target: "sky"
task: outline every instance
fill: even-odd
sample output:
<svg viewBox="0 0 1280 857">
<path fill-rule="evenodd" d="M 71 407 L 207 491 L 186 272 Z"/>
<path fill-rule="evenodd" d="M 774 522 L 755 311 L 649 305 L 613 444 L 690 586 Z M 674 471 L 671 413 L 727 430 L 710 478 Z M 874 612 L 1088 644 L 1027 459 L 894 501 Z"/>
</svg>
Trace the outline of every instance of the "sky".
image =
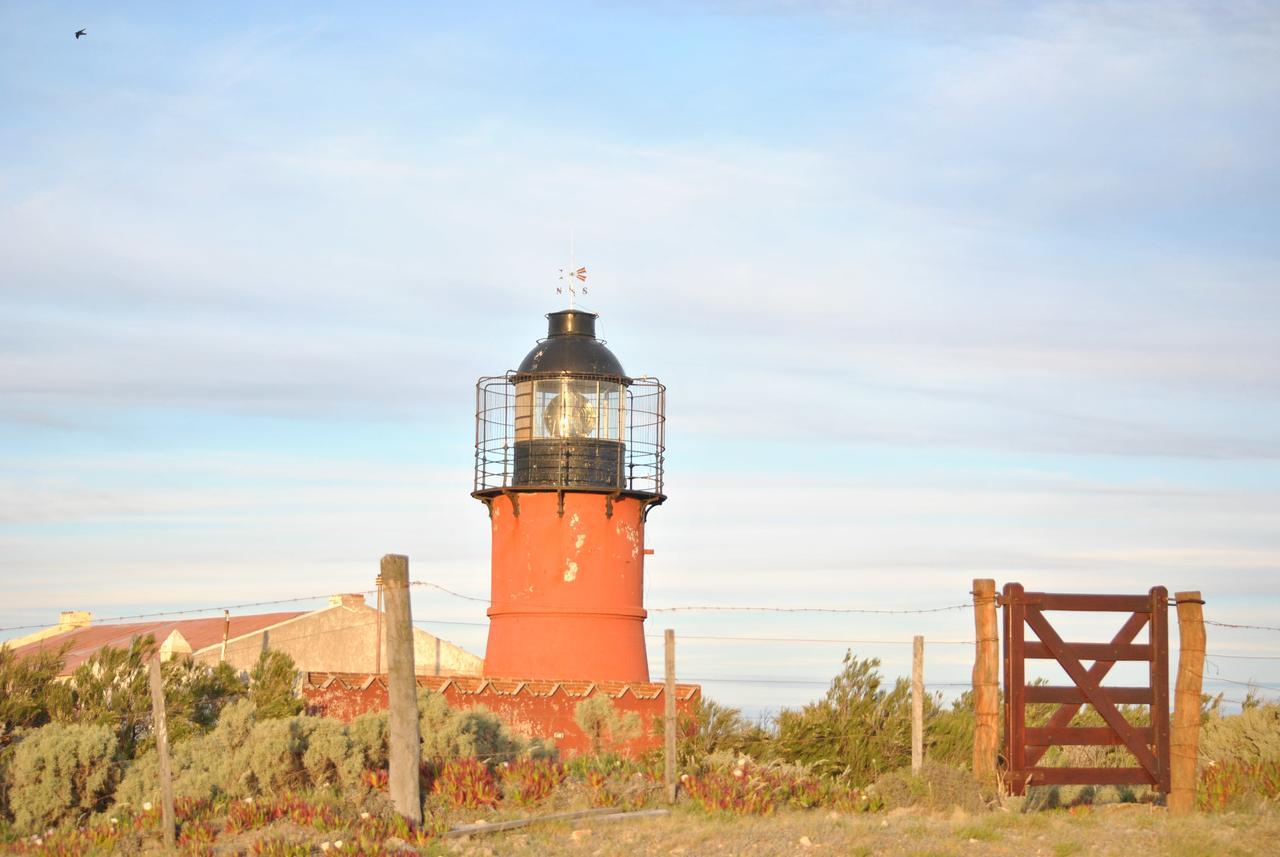
<svg viewBox="0 0 1280 857">
<path fill-rule="evenodd" d="M 560 307 L 555 274 L 572 257 L 591 272 L 584 303 L 629 374 L 658 376 L 668 387 L 667 502 L 649 517 L 646 604 L 922 609 L 966 604 L 974 577 L 1049 591 L 1202 590 L 1212 621 L 1280 627 L 1280 5 L 1162 2 L 898 4 L 761 2 L 474 4 L 4 3 L 0 20 L 0 629 L 55 623 L 59 610 L 89 609 L 99 618 L 370 589 L 381 554 L 409 554 L 411 577 L 481 598 L 488 596 L 488 522 L 471 491 L 475 379 L 514 368 Z M 717 700 L 759 715 L 821 696 L 847 648 L 906 676 L 912 634 L 926 636 L 926 683 L 951 697 L 969 680 L 973 614 L 964 609 L 918 615 L 653 612 L 646 630 L 677 629 L 679 673 Z M 1250 682 L 1280 690 L 1280 632 L 1209 627 L 1209 689 L 1239 700 Z M 412 608 L 425 627 L 482 654 L 484 605 L 419 588 Z M 1117 619 L 1076 617 L 1080 637 L 1110 638 Z M 876 643 L 698 640 L 700 636 L 783 637 Z"/>
</svg>

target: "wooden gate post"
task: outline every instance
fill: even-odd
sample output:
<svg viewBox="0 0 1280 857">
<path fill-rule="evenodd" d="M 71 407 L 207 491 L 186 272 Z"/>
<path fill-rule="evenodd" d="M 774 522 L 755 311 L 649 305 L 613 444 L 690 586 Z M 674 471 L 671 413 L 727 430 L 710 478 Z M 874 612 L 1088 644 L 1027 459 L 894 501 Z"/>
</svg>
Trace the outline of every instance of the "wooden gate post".
<svg viewBox="0 0 1280 857">
<path fill-rule="evenodd" d="M 1175 708 L 1170 738 L 1171 786 L 1168 805 L 1171 814 L 1184 815 L 1193 813 L 1195 808 L 1196 774 L 1201 700 L 1206 637 L 1203 621 L 1201 593 L 1197 591 L 1175 593 L 1179 626 L 1180 646 L 1175 696 Z"/>
<path fill-rule="evenodd" d="M 417 702 L 417 685 L 414 661 L 414 647 L 408 575 L 408 557 L 401 555 L 385 555 L 381 561 L 381 574 L 385 588 L 388 677 L 387 682 L 389 718 L 389 793 L 396 811 L 416 825 L 422 821 L 419 785 L 421 748 Z"/>
<path fill-rule="evenodd" d="M 975 713 L 973 764 L 974 775 L 979 782 L 990 785 L 995 783 L 999 741 L 999 677 L 1000 663 L 995 586 L 994 579 L 974 579 L 973 590 L 976 638 L 975 662 L 972 675 Z"/>
</svg>

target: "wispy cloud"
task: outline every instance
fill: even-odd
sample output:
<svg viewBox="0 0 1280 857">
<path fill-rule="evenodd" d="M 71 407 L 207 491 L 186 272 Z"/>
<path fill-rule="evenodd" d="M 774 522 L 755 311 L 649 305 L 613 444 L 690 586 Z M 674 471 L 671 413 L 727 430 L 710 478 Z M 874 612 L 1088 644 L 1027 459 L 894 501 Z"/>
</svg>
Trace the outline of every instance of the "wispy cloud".
<svg viewBox="0 0 1280 857">
<path fill-rule="evenodd" d="M 483 510 L 467 497 L 472 381 L 514 365 L 539 334 L 572 228 L 606 335 L 630 372 L 657 374 L 670 384 L 670 502 L 651 517 L 650 601 L 910 601 L 965 593 L 971 576 L 1017 577 L 1032 585 L 1215 587 L 1221 610 L 1242 616 L 1276 602 L 1280 363 L 1275 139 L 1280 132 L 1280 17 L 1269 3 L 1220 9 L 1197 3 L 1016 4 L 722 3 L 519 11 L 483 21 L 468 9 L 399 13 L 395 29 L 338 9 L 293 20 L 268 8 L 110 13 L 75 51 L 41 38 L 52 12 L 6 7 L 0 44 L 0 234 L 0 564 L 16 582 L 4 611 L 222 600 L 352 585 L 387 550 L 411 552 L 425 575 L 483 593 L 488 565 Z M 964 634 L 964 616 L 938 619 L 929 634 Z M 429 602 L 459 619 L 467 605 Z"/>
</svg>

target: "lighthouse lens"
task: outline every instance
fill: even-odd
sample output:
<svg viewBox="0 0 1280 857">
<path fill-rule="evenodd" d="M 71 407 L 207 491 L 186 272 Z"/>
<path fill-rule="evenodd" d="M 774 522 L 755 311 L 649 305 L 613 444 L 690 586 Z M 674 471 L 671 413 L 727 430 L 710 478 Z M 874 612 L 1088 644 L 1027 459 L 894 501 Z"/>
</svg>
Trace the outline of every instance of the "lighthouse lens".
<svg viewBox="0 0 1280 857">
<path fill-rule="evenodd" d="M 597 423 L 596 410 L 587 397 L 573 390 L 565 389 L 548 404 L 543 413 L 543 423 L 548 435 L 556 438 L 592 436 Z"/>
</svg>

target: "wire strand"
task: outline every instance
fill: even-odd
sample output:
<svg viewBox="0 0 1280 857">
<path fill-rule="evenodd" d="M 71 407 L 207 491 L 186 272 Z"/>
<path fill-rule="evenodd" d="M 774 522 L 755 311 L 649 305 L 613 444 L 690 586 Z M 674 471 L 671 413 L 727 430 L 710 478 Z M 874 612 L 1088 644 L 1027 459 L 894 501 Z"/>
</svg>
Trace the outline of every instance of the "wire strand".
<svg viewBox="0 0 1280 857">
<path fill-rule="evenodd" d="M 1280 627 L 1242 624 L 1233 624 L 1220 622 L 1206 619 L 1203 624 L 1226 628 L 1235 629 L 1262 630 L 1267 631 L 1280 632 Z"/>
<path fill-rule="evenodd" d="M 932 608 L 914 609 L 829 608 L 825 607 L 780 607 L 700 605 L 648 608 L 649 613 L 700 612 L 755 612 L 800 613 L 867 614 L 893 615 L 937 613 L 965 609 L 972 607 L 971 603 Z"/>
<path fill-rule="evenodd" d="M 783 637 L 761 636 L 731 636 L 683 634 L 676 632 L 677 640 L 696 640 L 719 641 L 810 643 L 851 644 L 868 645 L 914 645 L 914 640 L 866 640 L 822 638 Z M 940 645 L 973 645 L 975 641 L 943 640 L 931 640 L 926 637 L 925 644 Z M 645 634 L 646 638 L 663 639 L 663 634 Z"/>
<path fill-rule="evenodd" d="M 218 612 L 265 606 L 313 601 L 334 597 L 337 593 L 328 593 L 321 595 L 307 596 L 220 606 L 197 608 L 93 619 L 92 627 L 131 622 L 135 620 L 187 615 L 197 613 Z M 47 623 L 0 628 L 0 632 L 23 630 L 36 630 L 50 628 Z M 342 593 L 340 594 L 364 595 L 375 594 L 377 589 Z"/>
</svg>

